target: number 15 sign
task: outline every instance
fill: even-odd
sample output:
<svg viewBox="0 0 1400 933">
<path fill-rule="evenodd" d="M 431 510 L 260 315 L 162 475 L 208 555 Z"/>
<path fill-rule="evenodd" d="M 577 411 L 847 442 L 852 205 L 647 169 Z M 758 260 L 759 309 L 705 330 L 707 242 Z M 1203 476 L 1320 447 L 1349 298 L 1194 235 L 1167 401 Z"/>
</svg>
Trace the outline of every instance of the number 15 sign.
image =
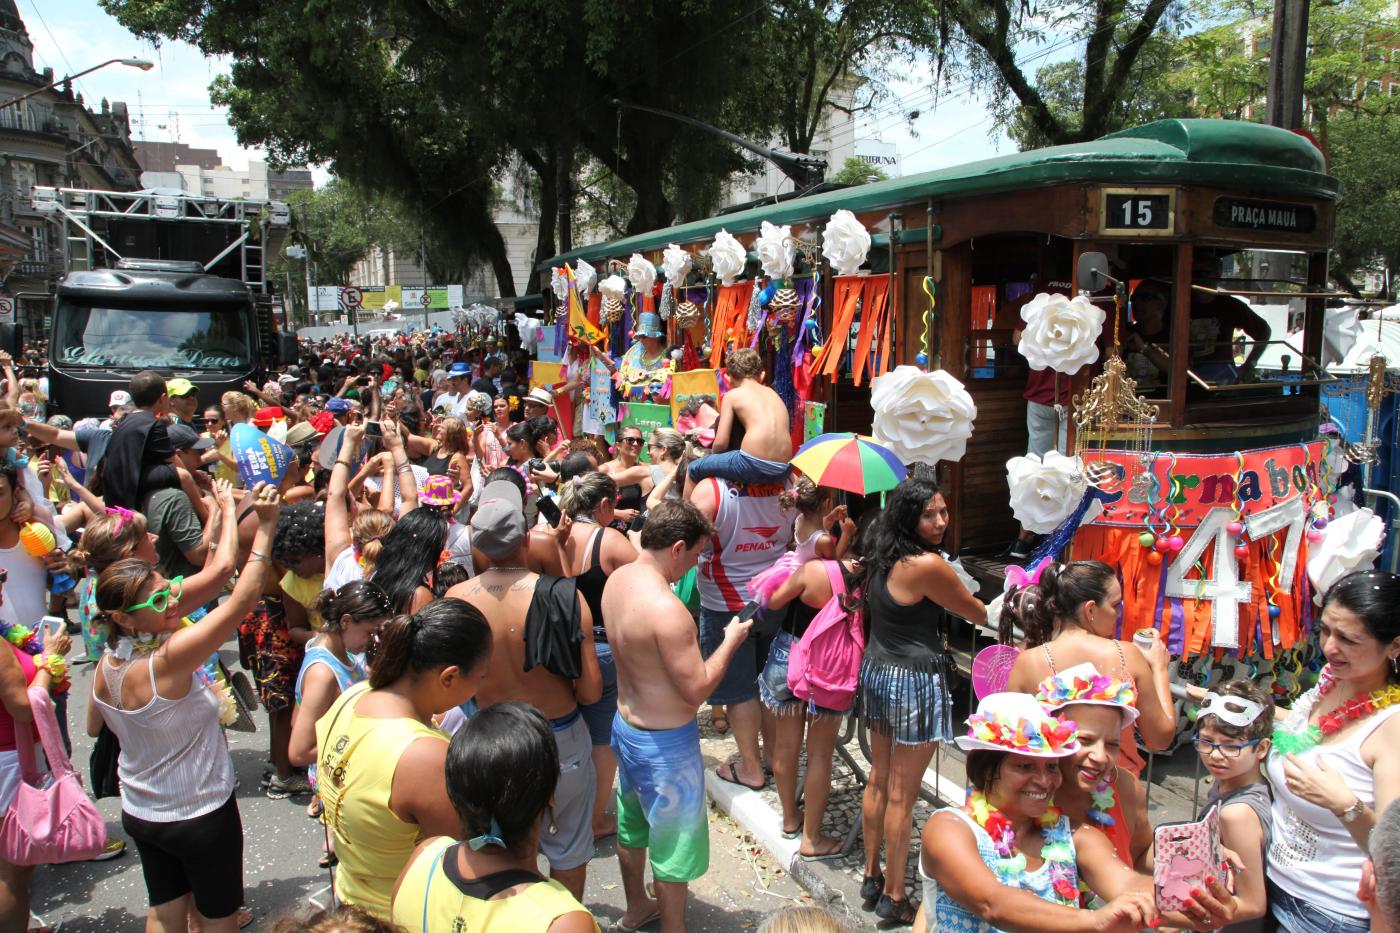
<svg viewBox="0 0 1400 933">
<path fill-rule="evenodd" d="M 1176 206 L 1176 190 L 1168 188 L 1106 188 L 1100 190 L 1100 213 L 1099 234 L 1114 236 L 1172 236 L 1175 232 Z"/>
</svg>

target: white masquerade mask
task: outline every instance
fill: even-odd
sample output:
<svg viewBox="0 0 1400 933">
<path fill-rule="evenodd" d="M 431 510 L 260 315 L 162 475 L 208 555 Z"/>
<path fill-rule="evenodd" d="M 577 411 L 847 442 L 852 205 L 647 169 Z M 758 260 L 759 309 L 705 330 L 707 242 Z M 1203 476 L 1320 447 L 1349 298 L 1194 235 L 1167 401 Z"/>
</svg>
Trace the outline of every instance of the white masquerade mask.
<svg viewBox="0 0 1400 933">
<path fill-rule="evenodd" d="M 1264 705 L 1254 700 L 1235 696 L 1223 696 L 1214 692 L 1208 692 L 1198 713 L 1197 720 L 1208 715 L 1213 715 L 1229 725 L 1241 728 L 1246 727 L 1253 723 L 1264 710 Z"/>
</svg>

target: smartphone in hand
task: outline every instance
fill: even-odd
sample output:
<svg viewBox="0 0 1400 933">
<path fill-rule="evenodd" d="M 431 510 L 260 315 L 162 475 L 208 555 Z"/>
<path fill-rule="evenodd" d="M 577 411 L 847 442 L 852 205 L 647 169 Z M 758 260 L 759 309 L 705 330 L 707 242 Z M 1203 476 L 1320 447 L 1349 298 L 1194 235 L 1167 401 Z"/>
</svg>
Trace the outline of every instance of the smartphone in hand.
<svg viewBox="0 0 1400 933">
<path fill-rule="evenodd" d="M 559 506 L 553 498 L 548 496 L 541 496 L 537 503 L 538 510 L 546 519 L 551 527 L 558 527 L 562 514 Z"/>
</svg>

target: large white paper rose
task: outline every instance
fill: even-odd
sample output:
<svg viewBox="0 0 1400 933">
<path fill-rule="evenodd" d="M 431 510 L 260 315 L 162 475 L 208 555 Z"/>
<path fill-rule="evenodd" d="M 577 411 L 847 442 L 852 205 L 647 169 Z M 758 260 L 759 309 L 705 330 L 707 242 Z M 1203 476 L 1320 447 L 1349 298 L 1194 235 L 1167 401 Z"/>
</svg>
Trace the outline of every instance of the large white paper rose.
<svg viewBox="0 0 1400 933">
<path fill-rule="evenodd" d="M 715 274 L 723 285 L 731 285 L 743 273 L 747 258 L 747 251 L 733 235 L 722 229 L 716 234 L 715 240 L 711 247 L 706 251 L 711 258 Z"/>
<path fill-rule="evenodd" d="M 1331 520 L 1323 531 L 1322 541 L 1310 543 L 1306 570 L 1315 592 L 1314 601 L 1320 604 L 1325 593 L 1333 584 L 1350 572 L 1371 567 L 1379 555 L 1385 528 L 1383 520 L 1368 508 L 1362 508 Z"/>
<path fill-rule="evenodd" d="M 763 220 L 755 248 L 765 275 L 778 280 L 787 279 L 792 275 L 796 248 L 792 246 L 790 225 L 778 226 Z"/>
<path fill-rule="evenodd" d="M 543 325 L 542 321 L 532 318 L 522 313 L 516 313 L 514 317 L 521 344 L 521 348 L 528 353 L 533 354 L 537 351 Z"/>
<path fill-rule="evenodd" d="M 583 259 L 578 259 L 575 268 L 575 285 L 582 297 L 586 299 L 593 289 L 598 279 L 597 271 L 593 266 Z"/>
<path fill-rule="evenodd" d="M 627 281 L 617 274 L 613 274 L 602 280 L 597 287 L 605 299 L 614 299 L 621 302 L 626 290 Z"/>
<path fill-rule="evenodd" d="M 655 266 L 640 253 L 634 253 L 630 258 L 627 269 L 627 276 L 637 294 L 646 295 L 651 293 L 656 276 Z"/>
<path fill-rule="evenodd" d="M 1024 529 L 1037 534 L 1046 534 L 1054 530 L 1078 506 L 1087 485 L 1076 459 L 1051 450 L 1042 458 L 1034 454 L 1012 458 L 1006 463 L 1012 513 Z"/>
<path fill-rule="evenodd" d="M 674 288 L 682 287 L 692 267 L 692 257 L 690 253 L 675 244 L 669 244 L 663 253 L 662 269 L 666 279 Z"/>
<path fill-rule="evenodd" d="M 1026 325 L 1022 332 L 1018 349 L 1027 360 L 1031 369 L 1039 370 L 1051 369 L 1064 374 L 1073 374 L 1085 365 L 1097 360 L 1099 353 L 1097 343 L 1106 318 L 1105 311 L 1082 296 L 1071 299 L 1061 295 L 1040 293 L 1022 307 L 1021 315 Z"/>
<path fill-rule="evenodd" d="M 871 246 L 871 235 L 849 210 L 841 209 L 834 213 L 823 230 L 823 244 L 822 253 L 839 275 L 855 275 L 865 260 Z"/>
<path fill-rule="evenodd" d="M 873 435 L 908 465 L 916 463 L 936 464 L 940 460 L 957 461 L 965 455 L 967 441 L 972 433 L 976 407 L 970 395 L 959 381 L 943 370 L 924 372 L 915 366 L 902 365 L 872 380 L 871 402 L 874 413 Z"/>
<path fill-rule="evenodd" d="M 567 300 L 569 285 L 568 278 L 562 267 L 557 267 L 552 269 L 551 274 L 551 288 L 557 299 L 561 305 Z"/>
</svg>

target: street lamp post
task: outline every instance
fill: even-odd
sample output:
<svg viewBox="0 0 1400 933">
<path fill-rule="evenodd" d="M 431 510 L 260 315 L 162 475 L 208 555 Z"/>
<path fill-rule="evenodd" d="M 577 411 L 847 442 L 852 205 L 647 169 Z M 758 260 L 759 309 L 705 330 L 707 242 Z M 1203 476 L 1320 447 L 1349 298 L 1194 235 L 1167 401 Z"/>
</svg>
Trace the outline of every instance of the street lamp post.
<svg viewBox="0 0 1400 933">
<path fill-rule="evenodd" d="M 19 103 L 29 98 L 113 64 L 119 64 L 147 71 L 154 67 L 153 63 L 146 60 L 134 58 L 114 58 L 75 73 L 64 76 L 55 81 L 14 98 L 0 102 L 0 109 Z"/>
</svg>

